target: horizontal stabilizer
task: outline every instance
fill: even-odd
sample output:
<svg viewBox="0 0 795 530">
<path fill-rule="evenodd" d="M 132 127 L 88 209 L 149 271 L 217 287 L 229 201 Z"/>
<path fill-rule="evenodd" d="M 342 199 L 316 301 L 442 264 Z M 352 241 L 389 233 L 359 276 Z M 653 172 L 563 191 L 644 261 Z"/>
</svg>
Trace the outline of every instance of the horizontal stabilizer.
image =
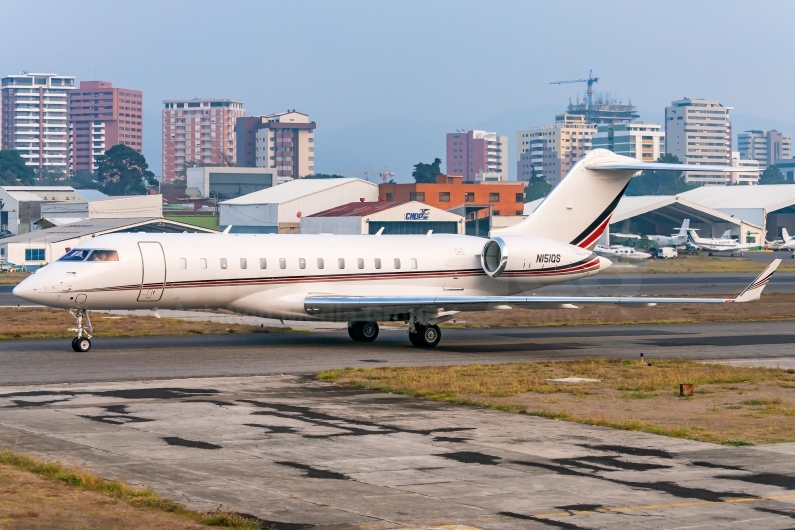
<svg viewBox="0 0 795 530">
<path fill-rule="evenodd" d="M 671 164 L 667 163 L 650 163 L 638 161 L 634 163 L 630 162 L 607 162 L 601 163 L 597 162 L 586 165 L 586 169 L 593 170 L 629 170 L 640 171 L 649 170 L 672 171 L 697 171 L 720 172 L 728 173 L 733 172 L 739 172 L 748 170 L 738 167 L 723 166 L 701 165 Z"/>
</svg>

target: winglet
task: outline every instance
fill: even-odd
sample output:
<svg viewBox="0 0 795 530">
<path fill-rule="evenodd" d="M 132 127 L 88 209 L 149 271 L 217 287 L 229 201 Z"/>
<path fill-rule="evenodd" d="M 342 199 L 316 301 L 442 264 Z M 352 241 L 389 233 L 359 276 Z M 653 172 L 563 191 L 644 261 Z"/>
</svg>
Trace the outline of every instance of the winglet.
<svg viewBox="0 0 795 530">
<path fill-rule="evenodd" d="M 734 302 L 746 302 L 759 300 L 763 290 L 782 260 L 780 259 L 775 259 L 738 297 L 734 299 Z"/>
<path fill-rule="evenodd" d="M 231 230 L 233 225 L 230 224 L 224 229 L 222 233 L 225 234 L 229 234 Z"/>
</svg>

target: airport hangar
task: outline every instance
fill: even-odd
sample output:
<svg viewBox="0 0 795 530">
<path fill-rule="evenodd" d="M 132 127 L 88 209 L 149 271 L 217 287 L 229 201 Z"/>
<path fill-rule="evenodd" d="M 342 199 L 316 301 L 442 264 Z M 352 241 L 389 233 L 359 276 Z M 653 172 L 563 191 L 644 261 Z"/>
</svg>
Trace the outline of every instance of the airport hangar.
<svg viewBox="0 0 795 530">
<path fill-rule="evenodd" d="M 343 234 L 356 235 L 381 233 L 385 235 L 402 234 L 427 234 L 430 230 L 434 233 L 463 234 L 465 229 L 463 216 L 416 201 L 395 201 L 389 202 L 382 201 L 378 202 L 356 202 L 347 204 L 308 216 L 300 217 L 301 234 Z"/>
<path fill-rule="evenodd" d="M 691 219 L 690 227 L 696 229 L 701 237 L 719 237 L 728 229 L 740 242 L 750 244 L 752 249 L 763 249 L 765 242 L 765 220 L 769 214 L 779 215 L 795 204 L 795 185 L 783 185 L 790 188 L 779 193 L 782 197 L 787 196 L 788 200 L 776 204 L 763 200 L 766 190 L 754 200 L 747 200 L 757 189 L 779 187 L 778 186 L 705 186 L 674 196 L 623 196 L 613 213 L 610 225 L 600 239 L 599 244 L 606 245 L 610 243 L 610 233 L 629 233 L 643 235 L 670 235 L 677 232 L 684 219 Z M 528 216 L 544 199 L 539 199 L 526 204 L 525 212 Z M 746 206 L 738 208 L 734 204 L 740 204 Z M 791 223 L 795 226 L 795 214 Z"/>
</svg>

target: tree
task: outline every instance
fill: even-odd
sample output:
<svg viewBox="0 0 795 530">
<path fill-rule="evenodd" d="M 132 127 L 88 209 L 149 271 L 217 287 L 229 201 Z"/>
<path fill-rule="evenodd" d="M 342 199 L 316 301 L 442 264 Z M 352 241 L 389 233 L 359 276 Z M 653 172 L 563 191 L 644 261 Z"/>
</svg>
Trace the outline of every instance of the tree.
<svg viewBox="0 0 795 530">
<path fill-rule="evenodd" d="M 96 181 L 96 177 L 90 170 L 77 170 L 74 174 L 71 179 L 70 185 L 77 189 L 99 189 L 101 184 Z"/>
<path fill-rule="evenodd" d="M 45 168 L 35 170 L 37 184 L 42 185 L 67 185 L 68 177 L 65 171 L 50 167 L 43 167 Z"/>
<path fill-rule="evenodd" d="M 119 144 L 106 151 L 104 155 L 98 156 L 97 180 L 103 184 L 100 190 L 109 195 L 133 195 L 146 194 L 145 182 L 155 187 L 158 183 L 152 172 L 148 170 L 148 165 L 144 156 L 126 145 Z"/>
<path fill-rule="evenodd" d="M 0 185 L 32 185 L 34 180 L 35 173 L 33 167 L 25 165 L 25 161 L 16 150 L 2 150 L 0 153 Z"/>
<path fill-rule="evenodd" d="M 525 187 L 525 201 L 530 202 L 546 196 L 549 194 L 553 187 L 546 180 L 543 176 L 538 176 L 535 167 L 532 167 L 530 178 L 527 185 Z"/>
<path fill-rule="evenodd" d="M 782 184 L 793 184 L 793 181 L 786 180 L 786 178 L 777 166 L 771 164 L 762 174 L 759 181 L 759 185 Z"/>
<path fill-rule="evenodd" d="M 650 195 L 674 195 L 697 187 L 697 184 L 689 184 L 685 182 L 684 175 L 682 171 L 665 171 L 654 170 L 650 171 L 645 171 L 639 176 L 632 179 L 625 194 L 629 196 Z M 682 164 L 676 155 L 667 153 L 660 156 L 656 162 L 660 163 L 675 164 Z"/>
<path fill-rule="evenodd" d="M 442 174 L 440 169 L 441 161 L 439 158 L 435 158 L 432 164 L 426 164 L 421 162 L 415 165 L 412 174 L 412 176 L 417 183 L 435 183 L 438 175 Z"/>
</svg>

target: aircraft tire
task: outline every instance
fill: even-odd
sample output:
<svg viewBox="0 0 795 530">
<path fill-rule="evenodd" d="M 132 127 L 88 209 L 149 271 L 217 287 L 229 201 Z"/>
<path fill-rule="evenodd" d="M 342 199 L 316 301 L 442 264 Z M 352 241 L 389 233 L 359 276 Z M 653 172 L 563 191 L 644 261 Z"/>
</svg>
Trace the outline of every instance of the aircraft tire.
<svg viewBox="0 0 795 530">
<path fill-rule="evenodd" d="M 377 337 L 379 333 L 379 327 L 377 322 L 358 322 L 356 327 L 356 331 L 360 342 L 370 342 L 374 341 Z"/>
<path fill-rule="evenodd" d="M 350 338 L 355 341 L 358 342 L 360 341 L 356 329 L 356 323 L 352 322 L 350 322 L 349 321 L 347 330 Z"/>
<path fill-rule="evenodd" d="M 73 337 L 71 344 L 72 348 L 75 352 L 79 352 L 78 346 L 77 343 L 78 339 L 76 336 L 74 339 Z"/>
<path fill-rule="evenodd" d="M 91 347 L 91 343 L 90 339 L 84 337 L 76 340 L 75 343 L 76 347 L 76 351 L 79 352 L 84 353 L 89 351 Z"/>
<path fill-rule="evenodd" d="M 416 325 L 417 332 L 409 335 L 410 340 L 414 346 L 421 348 L 433 348 L 440 342 L 441 334 L 438 325 L 424 326 Z"/>
</svg>

